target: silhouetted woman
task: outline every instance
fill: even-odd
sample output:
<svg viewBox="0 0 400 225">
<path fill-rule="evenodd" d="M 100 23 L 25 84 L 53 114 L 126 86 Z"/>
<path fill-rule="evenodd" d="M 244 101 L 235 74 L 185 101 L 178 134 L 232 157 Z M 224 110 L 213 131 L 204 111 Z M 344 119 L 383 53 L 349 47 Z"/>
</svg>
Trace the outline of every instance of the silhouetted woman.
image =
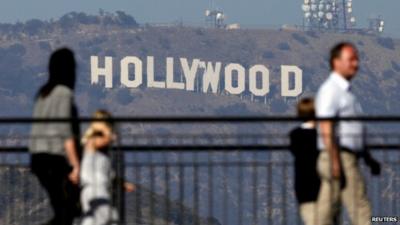
<svg viewBox="0 0 400 225">
<path fill-rule="evenodd" d="M 58 122 L 56 123 L 34 123 L 32 126 L 30 143 L 31 161 L 31 168 L 48 194 L 55 217 L 45 224 L 65 225 L 69 225 L 73 223 L 73 218 L 77 215 L 78 211 L 77 203 L 79 198 L 78 186 L 80 170 L 78 148 L 76 142 L 78 128 L 72 122 L 64 123 Z M 41 87 L 37 94 L 33 114 L 33 118 L 48 119 L 71 119 L 77 116 L 77 111 L 74 105 L 73 94 L 76 75 L 76 65 L 73 52 L 71 50 L 63 48 L 56 51 L 52 54 L 49 64 L 49 78 L 46 84 Z"/>
</svg>

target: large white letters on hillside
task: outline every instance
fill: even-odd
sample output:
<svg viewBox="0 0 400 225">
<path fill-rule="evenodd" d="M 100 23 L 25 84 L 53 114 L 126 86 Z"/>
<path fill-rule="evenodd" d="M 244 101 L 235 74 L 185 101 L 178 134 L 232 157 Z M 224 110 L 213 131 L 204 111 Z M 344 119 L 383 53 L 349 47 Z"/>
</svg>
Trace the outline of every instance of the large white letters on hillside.
<svg viewBox="0 0 400 225">
<path fill-rule="evenodd" d="M 99 65 L 97 56 L 92 56 L 91 59 L 91 83 L 93 84 L 98 83 L 99 77 L 100 76 L 105 76 L 105 87 L 108 88 L 112 88 L 113 85 L 112 80 L 112 69 L 113 71 L 112 64 L 112 57 L 105 57 L 105 65 L 102 69 Z"/>
<path fill-rule="evenodd" d="M 142 79 L 143 75 L 142 70 L 142 62 L 139 58 L 135 57 L 126 57 L 121 60 L 121 83 L 127 87 L 131 88 L 135 88 L 139 87 L 142 83 Z M 132 80 L 130 80 L 129 75 L 129 71 L 130 65 L 134 65 L 135 70 L 134 77 L 136 77 Z"/>
<path fill-rule="evenodd" d="M 207 62 L 207 64 L 204 63 L 205 71 L 203 77 L 203 92 L 206 93 L 207 93 L 209 88 L 211 88 L 211 90 L 213 93 L 217 93 L 218 89 L 218 83 L 219 85 L 221 67 L 222 63 L 220 62 L 218 62 L 214 64 L 211 62 Z"/>
<path fill-rule="evenodd" d="M 265 66 L 261 65 L 256 65 L 252 67 L 251 66 L 249 73 L 249 80 L 250 92 L 256 96 L 263 96 L 269 93 L 269 71 Z M 261 75 L 261 88 L 257 88 L 257 75 Z"/>
<path fill-rule="evenodd" d="M 196 59 L 193 60 L 192 65 L 193 66 L 189 66 L 188 60 L 186 58 L 182 58 L 180 59 L 186 82 L 186 89 L 189 91 L 194 91 L 195 79 L 197 72 L 199 66 L 200 60 Z"/>
<path fill-rule="evenodd" d="M 126 56 L 120 60 L 120 81 L 122 85 L 128 88 L 137 88 L 144 85 L 150 88 L 159 88 L 174 89 L 192 91 L 201 91 L 205 93 L 218 93 L 224 91 L 233 95 L 239 95 L 243 93 L 247 90 L 255 96 L 266 96 L 270 90 L 270 70 L 264 65 L 257 65 L 251 66 L 248 70 L 240 64 L 234 63 L 229 63 L 223 66 L 222 62 L 216 62 L 202 61 L 199 59 L 188 60 L 187 58 L 180 58 L 178 60 L 168 56 L 165 60 L 165 67 L 164 78 L 155 74 L 156 63 L 158 63 L 153 56 L 147 56 L 145 63 L 139 58 L 135 56 Z M 281 95 L 284 97 L 297 97 L 303 92 L 302 71 L 299 67 L 292 65 L 281 65 L 281 76 L 280 83 Z M 112 57 L 104 57 L 100 59 L 98 56 L 91 56 L 90 60 L 91 66 L 91 84 L 99 84 L 99 80 L 104 78 L 105 88 L 111 88 L 116 84 L 113 84 L 113 68 L 114 62 Z M 179 79 L 177 75 L 181 75 Z"/>
<path fill-rule="evenodd" d="M 147 86 L 151 88 L 165 88 L 165 82 L 159 81 L 155 81 L 154 68 L 154 58 L 155 57 L 149 56 L 147 58 Z"/>
<path fill-rule="evenodd" d="M 282 81 L 281 92 L 282 96 L 294 97 L 300 95 L 302 92 L 302 73 L 301 69 L 296 66 L 281 66 L 282 75 L 281 76 Z M 294 75 L 294 82 L 295 80 L 294 88 L 290 89 L 289 86 L 289 77 L 290 73 Z"/>
<path fill-rule="evenodd" d="M 230 64 L 225 67 L 225 90 L 232 94 L 240 94 L 244 92 L 245 88 L 245 68 L 239 64 Z M 233 72 L 235 71 L 237 75 L 237 86 L 234 86 L 233 77 Z"/>
</svg>

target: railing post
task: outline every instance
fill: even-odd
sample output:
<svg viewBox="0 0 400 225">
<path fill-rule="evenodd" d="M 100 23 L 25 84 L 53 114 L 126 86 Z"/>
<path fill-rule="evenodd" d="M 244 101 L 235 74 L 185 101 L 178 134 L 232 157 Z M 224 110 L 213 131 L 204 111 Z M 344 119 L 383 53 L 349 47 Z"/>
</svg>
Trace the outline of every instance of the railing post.
<svg viewBox="0 0 400 225">
<path fill-rule="evenodd" d="M 117 154 L 118 164 L 117 162 L 118 167 L 117 168 L 119 178 L 120 176 L 121 182 L 119 182 L 119 190 L 118 209 L 120 221 L 120 224 L 122 225 L 126 224 L 125 211 L 125 192 L 124 185 L 125 171 L 124 154 L 122 151 L 118 150 Z"/>
<path fill-rule="evenodd" d="M 119 135 L 116 130 L 116 148 L 114 153 L 113 151 L 114 159 L 114 164 L 116 179 L 117 179 L 116 186 L 116 195 L 114 196 L 115 206 L 117 208 L 118 214 L 118 224 L 122 225 L 126 224 L 125 209 L 125 190 L 124 186 L 125 178 L 125 163 L 124 152 L 121 150 L 120 145 L 120 139 Z"/>
</svg>

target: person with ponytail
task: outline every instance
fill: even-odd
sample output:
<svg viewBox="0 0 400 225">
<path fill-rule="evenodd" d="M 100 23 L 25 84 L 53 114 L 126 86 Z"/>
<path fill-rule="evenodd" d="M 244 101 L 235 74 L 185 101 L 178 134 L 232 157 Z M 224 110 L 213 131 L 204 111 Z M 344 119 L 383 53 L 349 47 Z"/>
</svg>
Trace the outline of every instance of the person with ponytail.
<svg viewBox="0 0 400 225">
<path fill-rule="evenodd" d="M 66 48 L 62 48 L 54 52 L 51 56 L 49 64 L 49 80 L 39 90 L 36 96 L 33 114 L 33 119 L 64 119 L 67 121 L 59 122 L 48 122 L 32 123 L 29 147 L 31 155 L 31 171 L 35 174 L 43 188 L 47 191 L 53 211 L 54 217 L 45 224 L 64 225 L 72 225 L 75 216 L 79 215 L 79 180 L 80 166 L 78 146 L 77 141 L 79 126 L 71 122 L 77 116 L 77 112 L 74 102 L 74 89 L 76 77 L 76 65 L 74 55 L 72 51 Z"/>
</svg>

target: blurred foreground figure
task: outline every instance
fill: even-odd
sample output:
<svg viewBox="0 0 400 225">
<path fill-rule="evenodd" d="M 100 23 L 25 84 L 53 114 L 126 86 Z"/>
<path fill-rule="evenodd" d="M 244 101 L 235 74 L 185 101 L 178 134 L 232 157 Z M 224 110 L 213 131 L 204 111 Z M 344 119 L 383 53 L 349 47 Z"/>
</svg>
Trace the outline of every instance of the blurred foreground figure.
<svg viewBox="0 0 400 225">
<path fill-rule="evenodd" d="M 31 161 L 31 170 L 37 177 L 43 187 L 47 191 L 54 214 L 54 218 L 44 224 L 64 225 L 68 225 L 72 224 L 74 217 L 79 214 L 79 188 L 78 184 L 79 180 L 79 156 L 75 140 L 77 135 L 73 123 L 34 123 L 32 126 L 29 149 L 32 154 Z M 77 116 L 73 98 L 73 93 L 75 81 L 75 73 L 76 67 L 73 52 L 67 49 L 61 49 L 54 52 L 50 58 L 49 69 L 49 78 L 46 84 L 41 87 L 37 95 L 33 113 L 33 118 L 38 119 L 71 119 Z"/>
<path fill-rule="evenodd" d="M 118 212 L 112 205 L 112 192 L 113 182 L 120 180 L 115 175 L 109 154 L 109 150 L 115 137 L 113 124 L 108 121 L 94 121 L 88 128 L 82 139 L 85 149 L 82 161 L 81 180 L 82 189 L 81 196 L 81 202 L 84 215 L 81 225 L 105 225 L 118 224 Z M 111 115 L 107 112 L 103 110 L 97 110 L 94 115 L 94 119 L 111 119 Z M 129 192 L 133 191 L 136 187 L 132 184 L 128 183 L 123 183 L 125 190 Z"/>
<path fill-rule="evenodd" d="M 290 150 L 294 157 L 295 161 L 295 191 L 297 200 L 299 204 L 299 209 L 301 217 L 305 225 L 312 225 L 316 224 L 317 212 L 317 206 L 316 202 L 318 197 L 320 186 L 320 180 L 316 169 L 316 165 L 319 153 L 317 146 L 317 134 L 315 118 L 314 100 L 310 98 L 304 98 L 299 103 L 297 107 L 298 116 L 305 119 L 304 120 L 300 127 L 294 129 L 290 134 Z"/>
<path fill-rule="evenodd" d="M 318 200 L 317 225 L 331 225 L 339 213 L 342 202 L 347 210 L 353 225 L 366 225 L 371 224 L 371 206 L 367 196 L 365 184 L 358 164 L 358 160 L 363 157 L 371 168 L 374 174 L 379 174 L 380 166 L 370 156 L 364 145 L 364 127 L 362 123 L 358 121 L 341 121 L 337 122 L 330 120 L 325 120 L 319 122 L 319 139 L 318 144 L 321 151 L 318 160 L 317 167 L 322 182 Z M 356 117 L 361 115 L 362 111 L 361 105 L 352 91 L 350 82 L 355 77 L 359 67 L 359 61 L 357 49 L 350 43 L 340 43 L 334 47 L 331 51 L 330 63 L 332 72 L 326 81 L 323 83 L 318 92 L 316 102 L 316 112 L 318 117 L 323 118 L 329 118 Z"/>
</svg>

